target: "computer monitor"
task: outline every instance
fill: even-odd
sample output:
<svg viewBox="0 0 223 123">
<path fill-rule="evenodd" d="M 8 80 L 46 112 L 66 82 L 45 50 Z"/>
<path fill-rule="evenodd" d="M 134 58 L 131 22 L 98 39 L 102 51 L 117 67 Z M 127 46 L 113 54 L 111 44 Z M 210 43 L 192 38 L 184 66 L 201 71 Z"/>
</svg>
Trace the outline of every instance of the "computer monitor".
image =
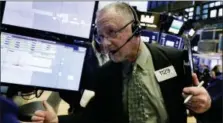
<svg viewBox="0 0 223 123">
<path fill-rule="evenodd" d="M 210 18 L 216 18 L 217 14 L 217 9 L 214 9 L 210 11 Z"/>
<path fill-rule="evenodd" d="M 182 39 L 182 38 L 177 36 L 164 33 L 162 33 L 161 37 L 161 41 L 159 43 L 164 46 L 174 47 L 175 48 L 179 49 L 183 49 L 184 45 Z"/>
<path fill-rule="evenodd" d="M 159 32 L 155 32 L 147 30 L 142 30 L 141 33 L 141 37 L 142 41 L 150 43 L 154 42 L 158 42 L 158 40 Z"/>
<path fill-rule="evenodd" d="M 174 47 L 175 42 L 170 40 L 166 40 L 165 46 L 166 45 L 167 46 Z"/>
<path fill-rule="evenodd" d="M 39 2 L 35 1 L 18 1 L 20 2 L 12 1 L 7 1 L 5 5 L 5 6 L 2 23 L 8 25 L 38 30 L 68 35 L 86 39 L 90 39 L 90 32 L 94 13 L 95 1 L 77 2 L 78 1 L 70 2 L 64 2 L 60 1 L 56 2 L 47 2 L 43 1 Z"/>
<path fill-rule="evenodd" d="M 203 31 L 201 34 L 201 40 L 212 40 L 214 37 L 214 31 Z"/>
<path fill-rule="evenodd" d="M 181 29 L 183 25 L 183 21 L 178 20 L 174 19 L 172 22 L 172 23 L 168 31 L 169 32 L 175 34 L 179 34 L 180 30 Z"/>
<path fill-rule="evenodd" d="M 8 84 L 13 84 L 53 89 L 59 89 L 65 90 L 78 91 L 79 88 L 84 60 L 86 53 L 86 48 L 81 46 L 64 44 L 63 43 L 59 43 L 52 41 L 35 38 L 24 36 L 1 32 L 1 83 Z"/>
<path fill-rule="evenodd" d="M 189 36 L 192 37 L 195 35 L 195 30 L 192 28 L 191 28 L 188 33 Z"/>
</svg>

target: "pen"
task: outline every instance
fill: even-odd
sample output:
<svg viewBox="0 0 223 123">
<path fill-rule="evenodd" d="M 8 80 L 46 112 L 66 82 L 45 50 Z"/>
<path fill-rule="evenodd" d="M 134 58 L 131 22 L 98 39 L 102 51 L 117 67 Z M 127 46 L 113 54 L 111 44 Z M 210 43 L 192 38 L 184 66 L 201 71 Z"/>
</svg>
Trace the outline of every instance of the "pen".
<svg viewBox="0 0 223 123">
<path fill-rule="evenodd" d="M 191 99 L 193 95 L 189 95 L 184 101 L 184 105 L 185 104 Z M 201 81 L 197 87 L 201 87 L 204 83 L 204 81 Z"/>
</svg>

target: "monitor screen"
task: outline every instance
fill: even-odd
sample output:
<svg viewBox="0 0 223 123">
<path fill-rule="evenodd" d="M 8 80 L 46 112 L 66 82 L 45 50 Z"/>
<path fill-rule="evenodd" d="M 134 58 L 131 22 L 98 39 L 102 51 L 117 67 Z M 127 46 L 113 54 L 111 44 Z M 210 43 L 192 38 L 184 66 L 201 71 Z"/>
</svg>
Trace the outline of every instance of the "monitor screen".
<svg viewBox="0 0 223 123">
<path fill-rule="evenodd" d="M 147 30 L 142 30 L 141 33 L 141 37 L 142 41 L 150 43 L 154 42 L 158 42 L 158 38 L 159 34 L 158 32 L 155 32 Z"/>
<path fill-rule="evenodd" d="M 192 37 L 195 33 L 195 30 L 193 28 L 189 30 L 188 35 Z"/>
<path fill-rule="evenodd" d="M 166 46 L 174 47 L 174 43 L 175 44 L 173 41 L 167 40 L 166 42 Z"/>
<path fill-rule="evenodd" d="M 180 30 L 183 25 L 183 21 L 175 20 L 174 19 L 169 29 L 169 32 L 174 34 L 178 34 Z"/>
<path fill-rule="evenodd" d="M 210 11 L 210 16 L 211 18 L 215 18 L 217 15 L 217 10 L 215 9 Z"/>
<path fill-rule="evenodd" d="M 221 8 L 220 10 L 219 8 L 218 15 L 219 17 L 223 16 L 223 8 Z"/>
<path fill-rule="evenodd" d="M 74 45 L 63 44 L 61 43 L 57 43 L 53 41 L 44 40 L 36 38 L 6 33 L 2 32 L 1 35 L 1 82 L 9 84 L 14 84 L 39 87 L 77 91 L 79 88 L 83 65 L 86 52 L 86 48 Z"/>
<path fill-rule="evenodd" d="M 141 40 L 145 42 L 149 42 L 148 43 L 150 42 L 150 37 L 144 36 L 140 36 Z"/>
<path fill-rule="evenodd" d="M 213 39 L 214 31 L 203 31 L 201 35 L 201 40 L 209 40 Z"/>
<path fill-rule="evenodd" d="M 30 1 L 22 2 L 21 1 L 17 2 L 7 1 L 5 5 L 5 9 L 4 11 L 2 23 L 5 24 L 14 26 L 27 28 L 45 31 L 68 35 L 73 36 L 89 39 L 90 35 L 90 32 L 94 10 L 95 3 L 94 1 L 80 2 L 45 2 L 34 2 Z"/>
<path fill-rule="evenodd" d="M 162 33 L 160 42 L 159 43 L 164 46 L 168 46 L 173 47 L 178 49 L 182 49 L 184 44 L 183 43 L 182 38 L 177 36 L 168 34 Z"/>
</svg>

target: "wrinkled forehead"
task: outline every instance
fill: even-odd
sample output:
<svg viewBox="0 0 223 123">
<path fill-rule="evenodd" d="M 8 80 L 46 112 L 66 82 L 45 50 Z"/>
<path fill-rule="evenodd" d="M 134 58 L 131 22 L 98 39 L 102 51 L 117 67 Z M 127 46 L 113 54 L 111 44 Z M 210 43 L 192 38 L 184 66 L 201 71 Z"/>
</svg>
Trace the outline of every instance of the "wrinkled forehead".
<svg viewBox="0 0 223 123">
<path fill-rule="evenodd" d="M 122 15 L 119 13 L 118 13 L 111 9 L 111 10 L 104 11 L 100 11 L 97 13 L 96 24 L 98 26 L 100 26 L 108 22 L 116 22 L 121 23 L 125 20 L 123 16 L 124 15 Z"/>
</svg>

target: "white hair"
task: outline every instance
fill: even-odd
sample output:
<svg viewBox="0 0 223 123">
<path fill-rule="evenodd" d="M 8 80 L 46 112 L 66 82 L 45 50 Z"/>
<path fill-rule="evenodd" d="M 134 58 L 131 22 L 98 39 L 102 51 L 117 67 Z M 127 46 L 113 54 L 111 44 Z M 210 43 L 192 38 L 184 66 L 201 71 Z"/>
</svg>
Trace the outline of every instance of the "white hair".
<svg viewBox="0 0 223 123">
<path fill-rule="evenodd" d="M 127 3 L 117 2 L 113 2 L 115 3 L 111 3 L 105 6 L 97 12 L 97 15 L 101 14 L 99 13 L 104 13 L 113 11 L 125 18 L 127 21 L 134 20 L 134 17 L 133 12 L 130 7 Z"/>
</svg>

